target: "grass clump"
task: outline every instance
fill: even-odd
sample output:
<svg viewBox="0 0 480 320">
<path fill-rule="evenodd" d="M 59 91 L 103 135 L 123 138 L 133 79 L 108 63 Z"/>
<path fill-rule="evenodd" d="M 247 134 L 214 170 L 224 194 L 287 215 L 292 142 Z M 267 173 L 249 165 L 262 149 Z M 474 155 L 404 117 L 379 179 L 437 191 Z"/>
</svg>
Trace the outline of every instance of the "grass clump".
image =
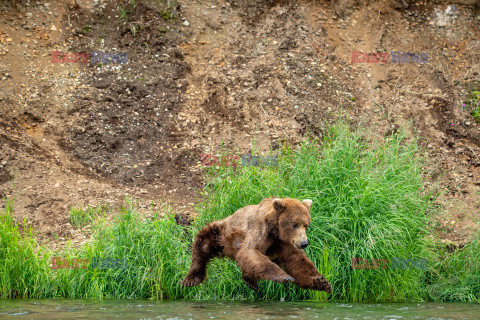
<svg viewBox="0 0 480 320">
<path fill-rule="evenodd" d="M 113 221 L 99 220 L 92 225 L 93 240 L 81 249 L 64 255 L 91 259 L 125 259 L 127 263 L 127 268 L 94 269 L 80 270 L 56 270 L 57 289 L 51 296 L 75 298 L 94 298 L 147 299 L 182 298 L 179 294 L 179 285 L 182 275 L 182 267 L 188 266 L 188 246 L 181 226 L 177 225 L 172 214 L 162 218 L 146 219 L 138 215 L 135 203 L 130 200 L 126 199 L 120 211 L 114 215 Z"/>
<path fill-rule="evenodd" d="M 296 151 L 285 145 L 280 149 L 279 167 L 246 167 L 239 171 L 224 169 L 216 172 L 209 180 L 206 203 L 195 223 L 198 228 L 210 221 L 226 217 L 244 205 L 259 203 L 265 197 L 288 197 L 313 200 L 311 225 L 308 232 L 310 246 L 305 250 L 321 273 L 326 275 L 334 289 L 332 299 L 354 301 L 400 301 L 420 299 L 423 286 L 424 271 L 416 269 L 406 270 L 379 269 L 369 270 L 351 270 L 352 258 L 359 257 L 366 259 L 412 259 L 429 258 L 428 251 L 422 239 L 425 232 L 424 227 L 426 220 L 427 198 L 422 192 L 421 166 L 416 141 L 409 140 L 404 132 L 380 141 L 369 140 L 367 135 L 359 131 L 352 132 L 346 124 L 340 124 L 330 128 L 325 135 L 323 143 L 314 139 L 305 139 Z M 303 290 L 294 288 L 293 298 L 301 298 Z M 278 296 L 286 295 L 287 286 L 278 287 Z M 260 297 L 271 284 L 265 282 L 260 290 Z M 323 293 L 307 294 L 310 297 L 325 297 Z M 227 274 L 233 273 L 235 267 L 233 263 L 229 268 Z"/>
<path fill-rule="evenodd" d="M 480 235 L 478 235 L 464 247 L 451 252 L 445 247 L 438 251 L 438 259 L 435 260 L 435 264 L 428 281 L 429 282 L 428 291 L 429 299 L 437 301 L 450 302 L 479 302 L 480 300 L 480 240 Z"/>
<path fill-rule="evenodd" d="M 103 216 L 108 209 L 109 211 L 109 207 L 101 205 L 96 207 L 88 207 L 84 210 L 77 208 L 72 207 L 69 214 L 70 216 L 70 220 L 71 224 L 77 227 L 81 228 L 88 224 L 90 224 L 96 219 L 100 216 Z"/>
<path fill-rule="evenodd" d="M 47 263 L 48 261 L 48 253 L 42 248 L 38 247 L 31 230 L 22 235 L 17 224 L 13 221 L 13 207 L 14 197 L 3 199 L 5 208 L 0 214 L 0 299 L 13 298 L 26 298 L 40 296 L 44 295 L 49 280 Z"/>
<path fill-rule="evenodd" d="M 467 107 L 471 110 L 470 112 L 471 114 L 477 122 L 480 122 L 480 91 L 473 91 L 469 96 L 465 103 Z"/>
<path fill-rule="evenodd" d="M 18 225 L 13 221 L 11 201 L 6 199 L 6 208 L 0 215 L 0 298 L 44 298 L 61 297 L 65 298 L 128 299 L 135 298 L 139 299 L 150 298 L 158 299 L 171 298 L 182 298 L 180 283 L 182 277 L 188 267 L 190 258 L 185 233 L 181 226 L 177 225 L 173 216 L 168 215 L 160 219 L 143 219 L 137 213 L 133 202 L 127 199 L 119 213 L 115 214 L 113 223 L 100 218 L 92 224 L 93 240 L 80 248 L 71 247 L 53 252 L 37 244 L 33 232 L 21 234 Z M 90 262 L 87 269 L 75 268 L 52 269 L 52 261 L 54 257 L 69 261 L 76 259 L 86 259 Z M 95 259 L 127 259 L 127 268 L 92 269 L 91 262 Z"/>
<path fill-rule="evenodd" d="M 120 18 L 121 19 L 127 19 L 127 15 L 133 12 L 134 9 L 136 8 L 137 4 L 135 0 L 130 0 L 125 2 L 122 0 L 119 6 L 119 10 L 121 15 Z"/>
<path fill-rule="evenodd" d="M 178 15 L 179 4 L 178 1 L 174 0 L 154 0 L 154 7 L 158 8 L 157 11 L 160 16 L 165 20 L 167 21 L 176 19 Z"/>
</svg>

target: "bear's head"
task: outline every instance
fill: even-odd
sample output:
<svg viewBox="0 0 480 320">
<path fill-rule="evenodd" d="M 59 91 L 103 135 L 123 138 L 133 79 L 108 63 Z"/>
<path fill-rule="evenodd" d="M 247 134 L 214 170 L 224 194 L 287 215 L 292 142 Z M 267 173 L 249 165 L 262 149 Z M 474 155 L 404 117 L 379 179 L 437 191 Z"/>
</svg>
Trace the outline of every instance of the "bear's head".
<svg viewBox="0 0 480 320">
<path fill-rule="evenodd" d="M 307 199 L 302 201 L 294 199 L 288 198 L 283 199 L 275 198 L 272 203 L 273 207 L 265 216 L 265 220 L 269 234 L 277 238 L 281 241 L 293 245 L 299 249 L 304 249 L 308 244 L 308 240 L 306 235 L 306 231 L 311 221 L 310 210 L 313 201 Z"/>
</svg>

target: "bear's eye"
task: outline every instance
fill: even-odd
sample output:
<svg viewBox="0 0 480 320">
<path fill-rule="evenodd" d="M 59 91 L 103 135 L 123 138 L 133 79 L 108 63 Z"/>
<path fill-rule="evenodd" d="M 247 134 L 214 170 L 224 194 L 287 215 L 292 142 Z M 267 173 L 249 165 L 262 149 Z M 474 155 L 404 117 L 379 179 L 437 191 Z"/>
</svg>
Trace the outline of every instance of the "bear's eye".
<svg viewBox="0 0 480 320">
<path fill-rule="evenodd" d="M 298 224 L 294 224 L 293 227 L 293 228 L 297 229 L 295 228 L 298 228 Z"/>
</svg>

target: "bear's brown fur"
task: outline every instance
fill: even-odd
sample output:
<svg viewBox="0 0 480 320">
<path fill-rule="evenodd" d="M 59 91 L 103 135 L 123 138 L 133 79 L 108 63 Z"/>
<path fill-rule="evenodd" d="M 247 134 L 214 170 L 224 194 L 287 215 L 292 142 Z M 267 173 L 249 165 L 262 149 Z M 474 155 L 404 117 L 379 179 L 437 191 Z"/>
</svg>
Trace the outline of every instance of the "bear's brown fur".
<svg viewBox="0 0 480 320">
<path fill-rule="evenodd" d="M 197 235 L 192 249 L 192 264 L 188 274 L 182 282 L 182 286 L 194 286 L 203 282 L 206 276 L 206 267 L 211 258 L 227 256 L 236 261 L 242 272 L 244 282 L 252 289 L 258 290 L 257 281 L 261 279 L 283 283 L 292 281 L 297 285 L 304 288 L 331 292 L 331 285 L 317 270 L 302 249 L 308 245 L 306 230 L 311 221 L 310 212 L 312 201 L 308 200 L 301 201 L 289 198 L 280 199 L 267 198 L 257 205 L 249 205 L 238 210 L 231 216 L 211 223 L 204 227 Z"/>
</svg>

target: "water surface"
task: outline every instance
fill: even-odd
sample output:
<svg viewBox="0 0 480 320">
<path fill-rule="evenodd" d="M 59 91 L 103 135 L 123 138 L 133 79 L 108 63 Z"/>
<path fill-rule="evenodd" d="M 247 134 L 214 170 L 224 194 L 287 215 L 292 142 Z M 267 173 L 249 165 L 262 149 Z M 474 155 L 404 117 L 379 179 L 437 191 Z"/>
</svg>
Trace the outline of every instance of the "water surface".
<svg viewBox="0 0 480 320">
<path fill-rule="evenodd" d="M 257 319 L 443 319 L 480 319 L 480 304 L 449 303 L 330 303 L 308 302 L 184 302 L 180 301 L 166 302 L 139 300 L 130 300 L 126 301 L 118 300 L 109 301 L 89 300 L 0 300 L 0 319 L 145 319 L 228 319 L 232 320 Z"/>
</svg>

